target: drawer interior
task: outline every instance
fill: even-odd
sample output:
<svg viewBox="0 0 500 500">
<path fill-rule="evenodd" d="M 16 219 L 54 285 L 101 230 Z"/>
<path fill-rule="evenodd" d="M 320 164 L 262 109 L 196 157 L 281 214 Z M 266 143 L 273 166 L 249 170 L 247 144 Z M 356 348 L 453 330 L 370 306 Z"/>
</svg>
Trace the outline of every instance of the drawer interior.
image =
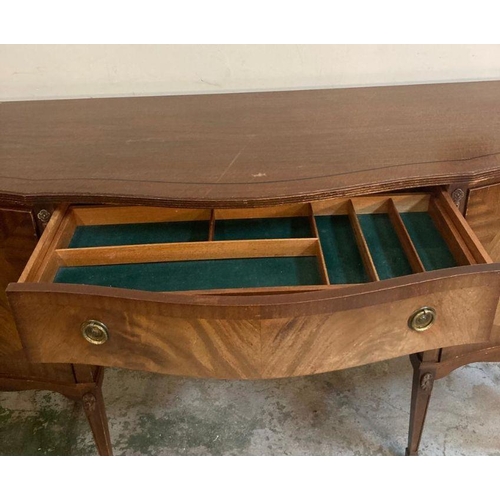
<svg viewBox="0 0 500 500">
<path fill-rule="evenodd" d="M 351 285 L 462 265 L 492 262 L 447 194 L 438 192 L 433 194 L 425 193 L 383 195 L 325 200 L 316 202 L 251 209 L 177 209 L 150 207 L 60 207 L 54 214 L 20 281 L 49 282 L 104 286 L 162 292 L 183 291 L 201 291 L 217 293 L 230 293 L 246 291 L 297 291 Z"/>
</svg>

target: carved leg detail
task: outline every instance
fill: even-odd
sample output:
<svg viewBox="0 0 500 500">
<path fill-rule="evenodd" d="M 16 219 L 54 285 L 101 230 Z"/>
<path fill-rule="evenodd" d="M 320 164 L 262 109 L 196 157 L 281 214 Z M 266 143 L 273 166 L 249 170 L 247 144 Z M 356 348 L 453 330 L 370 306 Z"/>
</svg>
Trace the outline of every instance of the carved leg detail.
<svg viewBox="0 0 500 500">
<path fill-rule="evenodd" d="M 101 387 L 99 386 L 91 391 L 83 395 L 82 400 L 84 409 L 91 428 L 98 451 L 100 455 L 109 456 L 113 454 L 111 444 L 107 419 Z"/>
<path fill-rule="evenodd" d="M 406 450 L 406 454 L 411 456 L 418 455 L 418 450 L 421 438 L 426 416 L 435 378 L 435 369 L 429 367 L 428 365 L 424 368 L 421 367 L 419 362 L 412 358 L 412 363 L 414 367 L 412 391 L 408 442 L 408 446 Z"/>
</svg>

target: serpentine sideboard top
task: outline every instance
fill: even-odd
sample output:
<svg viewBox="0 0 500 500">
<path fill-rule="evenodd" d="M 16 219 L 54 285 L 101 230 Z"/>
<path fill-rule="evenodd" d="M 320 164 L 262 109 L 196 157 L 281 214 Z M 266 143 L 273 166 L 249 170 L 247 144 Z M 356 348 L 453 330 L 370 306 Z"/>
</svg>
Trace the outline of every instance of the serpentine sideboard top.
<svg viewBox="0 0 500 500">
<path fill-rule="evenodd" d="M 312 200 L 338 195 L 355 195 L 378 191 L 449 183 L 472 182 L 500 178 L 500 81 L 316 90 L 150 97 L 104 98 L 0 103 L 0 201 L 12 203 L 36 203 L 62 201 L 100 203 L 129 201 L 172 206 L 241 206 Z"/>
</svg>

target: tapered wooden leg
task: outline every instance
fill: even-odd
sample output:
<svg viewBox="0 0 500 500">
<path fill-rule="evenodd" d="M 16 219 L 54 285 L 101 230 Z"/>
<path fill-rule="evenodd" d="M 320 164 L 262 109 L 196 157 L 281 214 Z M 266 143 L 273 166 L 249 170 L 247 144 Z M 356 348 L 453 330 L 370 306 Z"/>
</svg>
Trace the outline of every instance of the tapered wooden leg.
<svg viewBox="0 0 500 500">
<path fill-rule="evenodd" d="M 418 455 L 418 451 L 432 390 L 436 372 L 431 363 L 422 363 L 422 359 L 417 354 L 410 357 L 414 369 L 411 402 L 408 446 L 406 450 L 406 454 L 411 456 Z"/>
<path fill-rule="evenodd" d="M 84 394 L 82 398 L 83 406 L 92 431 L 97 448 L 100 455 L 109 456 L 113 455 L 109 431 L 108 424 L 101 387 L 97 386 L 91 391 Z"/>
</svg>

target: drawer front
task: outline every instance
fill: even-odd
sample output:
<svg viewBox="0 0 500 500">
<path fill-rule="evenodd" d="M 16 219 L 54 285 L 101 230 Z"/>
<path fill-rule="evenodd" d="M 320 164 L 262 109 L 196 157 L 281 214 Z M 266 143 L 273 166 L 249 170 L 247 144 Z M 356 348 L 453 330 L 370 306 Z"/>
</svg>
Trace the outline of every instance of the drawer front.
<svg viewBox="0 0 500 500">
<path fill-rule="evenodd" d="M 284 377 L 311 374 L 355 366 L 403 355 L 447 346 L 486 342 L 491 339 L 492 325 L 500 294 L 500 264 L 486 264 L 442 270 L 351 287 L 275 296 L 232 296 L 167 294 L 66 284 L 22 283 L 9 285 L 8 294 L 27 355 L 34 362 L 67 362 L 119 367 L 188 376 L 243 379 Z M 433 307 L 437 313 L 435 322 L 427 331 L 417 332 L 409 327 L 408 320 L 412 313 L 423 306 Z M 101 345 L 90 344 L 81 334 L 81 325 L 89 320 L 99 321 L 107 327 L 110 338 Z"/>
</svg>

